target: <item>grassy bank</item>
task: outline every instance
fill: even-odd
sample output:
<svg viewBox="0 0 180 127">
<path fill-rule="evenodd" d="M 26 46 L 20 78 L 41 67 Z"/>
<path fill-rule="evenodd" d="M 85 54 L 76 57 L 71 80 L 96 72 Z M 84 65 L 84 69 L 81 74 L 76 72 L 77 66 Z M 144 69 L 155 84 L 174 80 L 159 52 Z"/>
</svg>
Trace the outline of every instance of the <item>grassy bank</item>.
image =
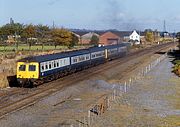
<svg viewBox="0 0 180 127">
<path fill-rule="evenodd" d="M 39 45 L 29 47 L 28 45 L 21 45 L 17 47 L 15 45 L 11 45 L 9 46 L 0 46 L 0 52 L 17 51 L 15 50 L 22 51 L 29 51 L 29 50 L 33 51 L 38 50 L 36 51 L 40 50 L 41 51 L 46 50 L 44 51 L 49 50 L 56 50 L 69 49 L 65 46 L 60 46 L 54 47 L 56 46 L 51 46 L 47 45 L 43 47 Z"/>
<path fill-rule="evenodd" d="M 177 75 L 180 76 L 180 60 L 176 60 L 174 61 L 173 62 L 174 66 L 172 71 Z"/>
</svg>

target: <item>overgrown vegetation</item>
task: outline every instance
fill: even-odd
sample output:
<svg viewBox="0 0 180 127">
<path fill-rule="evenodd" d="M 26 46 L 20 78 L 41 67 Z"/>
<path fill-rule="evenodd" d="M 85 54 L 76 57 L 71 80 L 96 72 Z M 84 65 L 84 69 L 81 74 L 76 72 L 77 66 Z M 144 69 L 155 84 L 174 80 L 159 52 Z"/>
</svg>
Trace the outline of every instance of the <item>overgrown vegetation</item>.
<svg viewBox="0 0 180 127">
<path fill-rule="evenodd" d="M 179 43 L 177 47 L 179 47 L 179 50 L 176 50 L 170 53 L 174 58 L 175 56 L 175 60 L 171 62 L 175 65 L 174 66 L 172 72 L 173 72 L 177 75 L 180 76 L 180 33 L 179 31 L 176 35 L 177 40 L 178 38 Z"/>
<path fill-rule="evenodd" d="M 1 27 L 0 28 L 0 45 L 7 46 L 16 45 L 16 46 L 15 50 L 18 50 L 19 45 L 24 44 L 28 45 L 29 49 L 30 50 L 33 45 L 41 45 L 42 47 L 42 49 L 44 49 L 44 45 L 51 45 L 55 46 L 55 49 L 58 46 L 66 46 L 69 48 L 76 46 L 78 43 L 78 37 L 73 33 L 67 29 L 63 28 L 50 28 L 49 26 L 40 24 L 39 25 L 35 25 L 31 24 L 26 25 L 18 23 L 10 23 L 12 24 L 7 24 Z"/>
<path fill-rule="evenodd" d="M 180 76 L 180 60 L 177 60 L 173 61 L 174 65 L 173 70 L 173 72 L 179 76 Z"/>
</svg>

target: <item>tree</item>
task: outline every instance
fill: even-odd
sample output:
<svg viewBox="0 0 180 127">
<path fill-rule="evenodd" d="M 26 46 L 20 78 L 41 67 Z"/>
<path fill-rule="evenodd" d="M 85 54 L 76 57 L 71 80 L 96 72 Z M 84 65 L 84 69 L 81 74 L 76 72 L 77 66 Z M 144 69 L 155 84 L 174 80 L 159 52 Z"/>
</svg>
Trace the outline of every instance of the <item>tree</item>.
<svg viewBox="0 0 180 127">
<path fill-rule="evenodd" d="M 0 26 L 0 43 L 4 42 L 3 41 L 3 39 L 2 28 Z"/>
<path fill-rule="evenodd" d="M 44 43 L 48 42 L 48 38 L 51 38 L 49 37 L 50 33 L 50 28 L 48 26 L 40 25 L 42 24 L 36 26 L 37 36 L 37 37 L 41 43 L 42 45 L 42 50 L 44 50 Z"/>
<path fill-rule="evenodd" d="M 7 24 L 1 27 L 2 34 L 7 36 L 10 35 L 15 35 L 16 34 L 17 35 L 21 35 L 23 31 L 24 25 L 19 23 L 15 23 L 13 24 Z"/>
<path fill-rule="evenodd" d="M 146 32 L 145 37 L 146 41 L 151 42 L 153 42 L 154 38 L 154 36 L 153 32 Z"/>
<path fill-rule="evenodd" d="M 34 25 L 31 24 L 26 26 L 25 27 L 22 34 L 22 38 L 27 41 L 27 42 L 29 45 L 29 49 L 30 49 L 32 45 L 35 41 L 33 41 L 37 39 L 35 39 L 37 35 L 36 28 Z"/>
<path fill-rule="evenodd" d="M 69 47 L 71 44 L 72 40 L 72 36 L 71 32 L 66 29 L 62 28 L 61 29 L 55 28 L 57 29 L 52 29 L 51 33 L 52 39 L 55 43 L 55 49 L 57 45 L 64 45 Z"/>
<path fill-rule="evenodd" d="M 176 36 L 180 43 L 180 33 L 179 31 L 176 35 Z"/>
<path fill-rule="evenodd" d="M 22 37 L 27 39 L 28 38 L 35 38 L 37 34 L 36 31 L 36 27 L 31 24 L 26 26 L 25 27 L 23 31 L 22 36 Z"/>
<path fill-rule="evenodd" d="M 93 35 L 91 39 L 90 44 L 97 46 L 99 43 L 99 39 L 97 35 Z"/>
<path fill-rule="evenodd" d="M 23 24 L 18 23 L 15 23 L 11 24 L 7 24 L 1 27 L 0 30 L 0 38 L 2 41 L 7 40 L 9 35 L 14 36 L 21 36 L 23 32 L 24 26 Z"/>
<path fill-rule="evenodd" d="M 74 33 L 70 33 L 72 34 L 72 40 L 69 46 L 69 48 L 71 48 L 75 46 L 79 43 L 79 39 Z"/>
<path fill-rule="evenodd" d="M 179 31 L 176 35 L 177 40 L 178 38 L 178 44 L 179 42 L 178 46 L 180 50 L 180 33 Z"/>
</svg>

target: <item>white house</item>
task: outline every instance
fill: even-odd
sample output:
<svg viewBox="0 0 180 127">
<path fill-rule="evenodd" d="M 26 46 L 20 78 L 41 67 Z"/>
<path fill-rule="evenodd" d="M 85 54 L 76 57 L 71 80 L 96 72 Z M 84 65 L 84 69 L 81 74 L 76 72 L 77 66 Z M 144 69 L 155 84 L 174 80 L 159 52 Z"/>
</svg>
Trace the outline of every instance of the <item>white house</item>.
<svg viewBox="0 0 180 127">
<path fill-rule="evenodd" d="M 136 44 L 140 44 L 140 39 L 141 41 L 140 36 L 136 31 L 135 29 L 132 34 L 130 36 L 130 41 L 134 42 Z"/>
</svg>

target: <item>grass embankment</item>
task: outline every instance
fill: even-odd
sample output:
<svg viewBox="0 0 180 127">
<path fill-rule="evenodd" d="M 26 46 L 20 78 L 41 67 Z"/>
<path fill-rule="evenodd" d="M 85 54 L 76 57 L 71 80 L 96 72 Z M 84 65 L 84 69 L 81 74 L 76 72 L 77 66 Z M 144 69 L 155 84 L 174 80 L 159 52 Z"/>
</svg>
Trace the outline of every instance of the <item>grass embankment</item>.
<svg viewBox="0 0 180 127">
<path fill-rule="evenodd" d="M 38 51 L 36 52 L 41 51 L 47 51 L 58 50 L 62 50 L 60 51 L 65 50 L 69 50 L 69 48 L 67 46 L 59 45 L 55 47 L 56 46 L 50 45 L 43 45 L 45 46 L 39 45 L 32 45 L 30 48 L 29 45 L 20 45 L 17 47 L 16 45 L 12 45 L 4 46 L 0 45 L 0 53 L 13 52 L 22 51 L 20 52 L 29 51 Z M 78 45 L 72 48 L 73 49 L 77 49 L 90 47 L 92 45 L 84 45 L 84 46 L 82 45 Z"/>
<path fill-rule="evenodd" d="M 8 46 L 0 46 L 0 50 L 1 52 L 16 51 L 30 51 L 28 50 L 33 51 L 41 51 L 54 50 L 58 50 L 67 49 L 67 47 L 65 46 L 56 46 L 56 49 L 55 46 L 52 46 L 46 45 L 43 47 L 39 45 L 32 46 L 30 47 L 27 45 L 21 45 L 17 47 L 14 45 L 10 45 Z"/>
<path fill-rule="evenodd" d="M 177 75 L 180 76 L 180 60 L 176 60 L 174 61 L 173 62 L 174 66 L 172 71 Z"/>
</svg>

